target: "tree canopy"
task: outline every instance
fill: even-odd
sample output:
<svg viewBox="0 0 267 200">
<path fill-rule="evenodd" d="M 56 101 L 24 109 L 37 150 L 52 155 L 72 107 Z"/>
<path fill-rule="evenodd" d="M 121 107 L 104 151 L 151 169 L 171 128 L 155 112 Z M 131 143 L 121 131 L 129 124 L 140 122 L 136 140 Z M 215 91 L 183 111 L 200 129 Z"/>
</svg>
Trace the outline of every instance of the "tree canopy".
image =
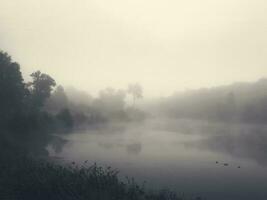
<svg viewBox="0 0 267 200">
<path fill-rule="evenodd" d="M 10 56 L 6 53 L 0 51 L 0 108 L 1 112 L 0 119 L 0 125 L 6 124 L 7 120 L 9 120 L 15 116 L 21 109 L 22 107 L 23 101 L 27 93 L 27 91 L 23 82 L 23 80 L 22 75 L 20 71 L 20 67 L 18 63 L 12 61 Z"/>
<path fill-rule="evenodd" d="M 49 98 L 53 89 L 56 85 L 56 83 L 54 79 L 48 75 L 40 72 L 41 71 L 37 71 L 33 73 L 32 72 L 31 76 L 33 80 L 30 82 L 28 84 L 29 89 L 32 96 L 32 101 L 34 105 L 41 107 L 44 105 L 46 99 Z"/>
<path fill-rule="evenodd" d="M 134 106 L 137 99 L 143 98 L 143 90 L 140 84 L 136 83 L 134 84 L 129 84 L 128 89 L 128 93 L 132 95 L 133 99 L 133 106 Z"/>
</svg>

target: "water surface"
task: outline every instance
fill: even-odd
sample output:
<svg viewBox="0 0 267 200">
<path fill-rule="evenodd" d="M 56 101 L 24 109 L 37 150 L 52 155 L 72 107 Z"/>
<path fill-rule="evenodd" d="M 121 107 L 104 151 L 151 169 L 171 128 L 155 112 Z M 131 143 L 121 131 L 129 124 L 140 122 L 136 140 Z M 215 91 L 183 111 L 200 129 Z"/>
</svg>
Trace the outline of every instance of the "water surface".
<svg viewBox="0 0 267 200">
<path fill-rule="evenodd" d="M 77 131 L 64 137 L 68 142 L 64 145 L 62 149 L 55 151 L 50 147 L 50 155 L 63 158 L 64 162 L 70 162 L 74 161 L 81 165 L 88 159 L 88 165 L 95 163 L 119 169 L 121 176 L 127 175 L 135 177 L 139 182 L 146 181 L 147 187 L 156 188 L 168 188 L 190 196 L 200 195 L 209 199 L 227 200 L 250 199 L 267 200 L 267 128 L 261 125 L 241 124 L 232 124 L 186 120 L 177 120 L 155 119 L 148 120 L 144 123 L 112 124 L 91 128 L 81 131 Z"/>
</svg>

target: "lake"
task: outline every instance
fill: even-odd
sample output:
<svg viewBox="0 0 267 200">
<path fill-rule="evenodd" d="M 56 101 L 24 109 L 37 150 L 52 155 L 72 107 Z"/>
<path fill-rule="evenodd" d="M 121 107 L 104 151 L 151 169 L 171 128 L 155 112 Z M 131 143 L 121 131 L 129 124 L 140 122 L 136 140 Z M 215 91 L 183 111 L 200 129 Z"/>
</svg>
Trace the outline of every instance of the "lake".
<svg viewBox="0 0 267 200">
<path fill-rule="evenodd" d="M 267 200 L 267 127 L 262 125 L 209 122 L 194 120 L 157 119 L 148 120 L 142 123 L 114 123 L 103 126 L 91 127 L 85 130 L 77 131 L 75 133 L 61 136 L 68 141 L 60 148 L 51 148 L 58 145 L 52 145 L 48 147 L 51 157 L 58 158 L 67 163 L 75 162 L 80 165 L 85 165 L 84 161 L 88 160 L 87 166 L 96 163 L 103 166 L 110 166 L 120 170 L 121 177 L 128 176 L 133 177 L 139 182 L 146 181 L 146 187 L 155 189 L 164 188 L 169 188 L 187 196 L 201 196 L 208 199 L 227 200 L 249 199 L 262 200 Z"/>
</svg>

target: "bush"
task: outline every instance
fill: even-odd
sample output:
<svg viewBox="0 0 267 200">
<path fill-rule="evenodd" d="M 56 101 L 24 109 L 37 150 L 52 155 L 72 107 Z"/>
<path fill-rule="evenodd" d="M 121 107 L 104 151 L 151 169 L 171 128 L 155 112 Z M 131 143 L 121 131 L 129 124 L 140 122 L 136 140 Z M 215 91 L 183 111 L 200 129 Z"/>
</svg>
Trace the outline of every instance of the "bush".
<svg viewBox="0 0 267 200">
<path fill-rule="evenodd" d="M 3 200 L 55 200 L 123 200 L 181 200 L 185 198 L 179 197 L 174 193 L 173 193 L 166 190 L 156 193 L 149 192 L 144 189 L 144 186 L 140 186 L 132 179 L 128 179 L 125 183 L 118 178 L 118 171 L 114 170 L 109 167 L 105 168 L 100 167 L 95 164 L 90 167 L 86 167 L 86 162 L 84 163 L 84 167 L 77 167 L 74 162 L 69 166 L 65 167 L 43 161 L 23 157 L 16 159 L 13 156 L 13 159 L 4 160 L 2 159 L 0 163 L 0 198 Z"/>
</svg>

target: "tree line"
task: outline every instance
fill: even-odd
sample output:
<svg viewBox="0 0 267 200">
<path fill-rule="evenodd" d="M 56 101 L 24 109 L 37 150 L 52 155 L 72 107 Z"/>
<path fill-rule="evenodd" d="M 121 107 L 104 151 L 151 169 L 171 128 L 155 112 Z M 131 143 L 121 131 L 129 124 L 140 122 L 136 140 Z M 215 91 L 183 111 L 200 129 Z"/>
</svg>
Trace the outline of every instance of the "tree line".
<svg viewBox="0 0 267 200">
<path fill-rule="evenodd" d="M 54 115 L 47 112 L 44 108 L 47 99 L 49 99 L 56 84 L 56 82 L 50 75 L 38 71 L 34 72 L 30 75 L 31 79 L 29 82 L 25 82 L 20 71 L 20 65 L 12 60 L 10 56 L 1 50 L 0 55 L 0 132 L 1 149 L 16 149 L 21 152 L 42 153 L 47 153 L 44 149 L 50 137 L 49 133 L 58 129 L 72 129 L 73 124 L 70 112 L 65 109 Z"/>
<path fill-rule="evenodd" d="M 47 154 L 45 148 L 50 141 L 52 137 L 51 133 L 64 133 L 71 132 L 74 128 L 81 127 L 85 127 L 96 124 L 118 121 L 122 121 L 143 120 L 145 117 L 145 113 L 135 107 L 136 100 L 142 98 L 143 94 L 142 87 L 138 84 L 132 84 L 125 90 L 116 90 L 112 88 L 107 88 L 100 91 L 98 97 L 93 98 L 86 94 L 75 89 L 77 99 L 73 98 L 61 85 L 57 85 L 56 81 L 49 75 L 37 70 L 30 75 L 31 80 L 27 82 L 24 80 L 18 63 L 13 61 L 11 57 L 6 52 L 0 51 L 0 142 L 0 146 L 5 149 L 16 149 L 27 153 L 42 154 Z M 126 105 L 126 94 L 132 95 L 132 105 Z"/>
<path fill-rule="evenodd" d="M 230 85 L 211 88 L 205 88 L 197 90 L 192 90 L 181 93 L 178 93 L 161 101 L 160 111 L 160 113 L 166 116 L 177 118 L 181 118 L 198 119 L 214 121 L 234 122 L 253 123 L 267 123 L 267 79 L 261 79 L 257 81 L 249 83 L 235 83 Z"/>
</svg>

